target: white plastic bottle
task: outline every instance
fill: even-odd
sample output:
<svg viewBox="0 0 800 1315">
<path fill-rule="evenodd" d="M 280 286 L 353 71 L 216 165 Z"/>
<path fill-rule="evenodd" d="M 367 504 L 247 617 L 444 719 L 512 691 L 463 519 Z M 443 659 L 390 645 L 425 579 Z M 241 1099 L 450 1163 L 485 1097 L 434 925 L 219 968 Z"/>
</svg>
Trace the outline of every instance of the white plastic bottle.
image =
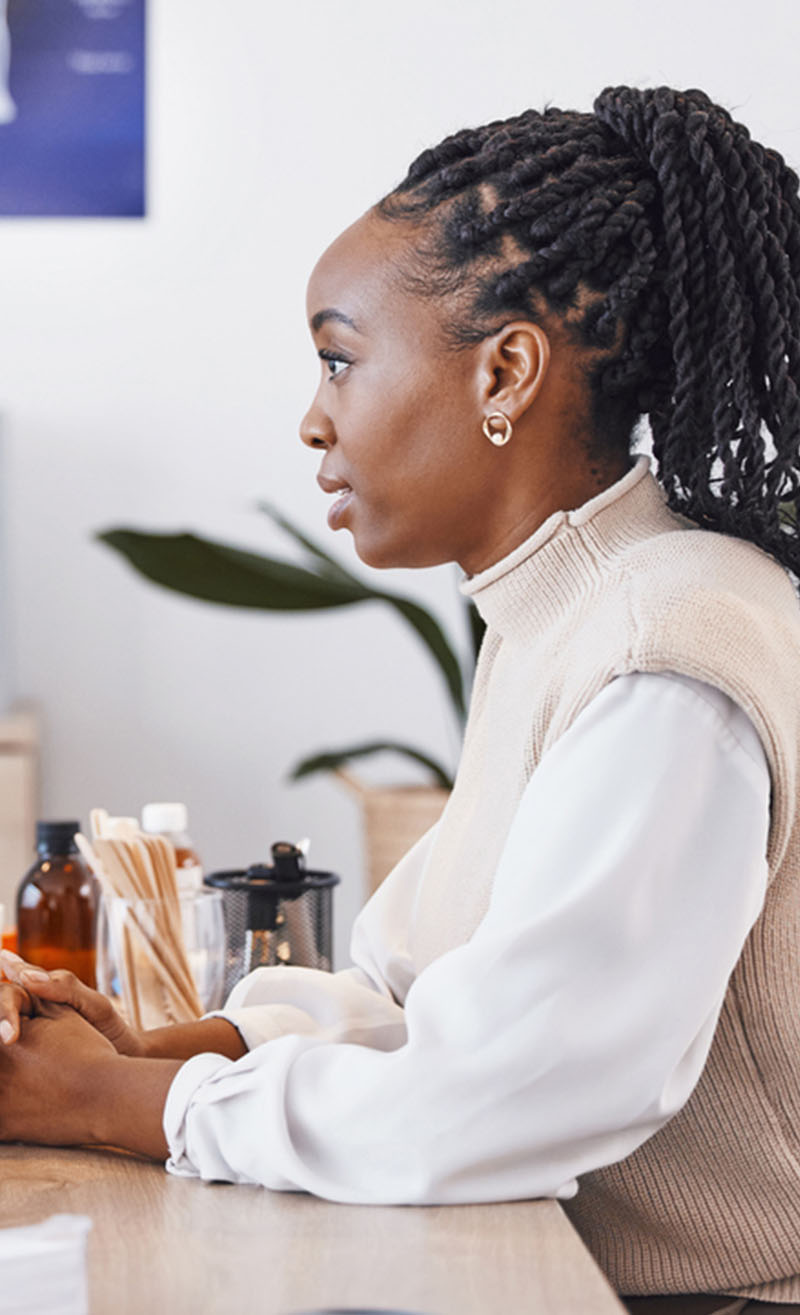
<svg viewBox="0 0 800 1315">
<path fill-rule="evenodd" d="M 178 884 L 180 891 L 198 889 L 202 886 L 203 870 L 201 860 L 188 833 L 188 815 L 186 806 L 181 803 L 152 802 L 145 805 L 142 811 L 142 829 L 149 834 L 161 835 L 171 843 L 175 851 Z"/>
</svg>

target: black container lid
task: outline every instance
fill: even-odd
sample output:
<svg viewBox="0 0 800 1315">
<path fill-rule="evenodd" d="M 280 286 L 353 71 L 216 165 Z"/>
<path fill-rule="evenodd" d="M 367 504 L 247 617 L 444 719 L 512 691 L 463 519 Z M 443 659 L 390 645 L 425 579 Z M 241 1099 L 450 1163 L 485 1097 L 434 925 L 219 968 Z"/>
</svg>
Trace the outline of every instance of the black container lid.
<svg viewBox="0 0 800 1315">
<path fill-rule="evenodd" d="M 80 821 L 38 821 L 36 825 L 36 845 L 37 851 L 44 851 L 57 855 L 64 855 L 77 852 L 74 836 L 80 831 Z"/>
<path fill-rule="evenodd" d="M 247 897 L 247 927 L 251 930 L 275 930 L 279 906 L 282 901 L 293 901 L 311 891 L 323 890 L 339 884 L 340 878 L 335 874 L 324 871 L 306 870 L 305 857 L 299 848 L 287 842 L 277 842 L 271 846 L 272 866 L 257 862 L 245 870 L 227 870 L 206 874 L 203 879 L 205 885 L 231 892 L 239 892 Z"/>
<path fill-rule="evenodd" d="M 341 878 L 331 872 L 306 869 L 304 856 L 297 847 L 287 842 L 277 842 L 271 846 L 272 866 L 259 862 L 246 869 L 225 870 L 206 874 L 203 879 L 205 885 L 232 891 L 237 891 L 275 901 L 279 899 L 294 899 L 311 890 L 319 890 L 339 884 Z"/>
</svg>

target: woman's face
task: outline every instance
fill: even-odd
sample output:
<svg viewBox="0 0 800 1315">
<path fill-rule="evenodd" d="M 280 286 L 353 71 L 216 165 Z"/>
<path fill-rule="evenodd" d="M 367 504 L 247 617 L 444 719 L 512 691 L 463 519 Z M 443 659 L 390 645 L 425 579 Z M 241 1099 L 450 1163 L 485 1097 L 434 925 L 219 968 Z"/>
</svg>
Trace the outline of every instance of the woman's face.
<svg viewBox="0 0 800 1315">
<path fill-rule="evenodd" d="M 327 517 L 332 529 L 349 528 L 360 558 L 374 567 L 425 566 L 456 560 L 469 572 L 484 565 L 488 507 L 492 506 L 503 462 L 480 432 L 486 408 L 481 402 L 474 347 L 454 352 L 444 343 L 437 302 L 403 291 L 396 271 L 409 237 L 403 225 L 392 225 L 370 212 L 343 233 L 321 257 L 309 281 L 307 304 L 309 323 L 321 362 L 320 385 L 299 430 L 304 443 L 323 451 L 318 480 L 335 499 Z"/>
</svg>

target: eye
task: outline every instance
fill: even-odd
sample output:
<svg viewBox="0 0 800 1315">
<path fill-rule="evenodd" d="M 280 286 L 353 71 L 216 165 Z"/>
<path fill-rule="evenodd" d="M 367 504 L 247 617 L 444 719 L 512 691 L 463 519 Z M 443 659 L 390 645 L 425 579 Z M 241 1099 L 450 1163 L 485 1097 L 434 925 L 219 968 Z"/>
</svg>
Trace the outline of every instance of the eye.
<svg viewBox="0 0 800 1315">
<path fill-rule="evenodd" d="M 341 376 L 344 372 L 352 363 L 348 359 L 333 351 L 326 349 L 321 349 L 318 353 L 319 357 L 327 364 L 328 370 L 328 378 L 335 379 Z"/>
</svg>

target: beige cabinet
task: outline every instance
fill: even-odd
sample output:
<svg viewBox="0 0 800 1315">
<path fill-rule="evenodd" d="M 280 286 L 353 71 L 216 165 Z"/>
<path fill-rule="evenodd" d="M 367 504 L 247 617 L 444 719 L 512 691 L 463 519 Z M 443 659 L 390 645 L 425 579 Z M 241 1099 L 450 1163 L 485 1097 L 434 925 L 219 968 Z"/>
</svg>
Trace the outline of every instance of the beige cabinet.
<svg viewBox="0 0 800 1315">
<path fill-rule="evenodd" d="M 39 737 L 37 719 L 33 708 L 20 704 L 0 719 L 0 904 L 5 904 L 7 921 L 12 922 L 16 890 L 22 875 L 32 863 L 38 795 L 38 755 Z"/>
</svg>

